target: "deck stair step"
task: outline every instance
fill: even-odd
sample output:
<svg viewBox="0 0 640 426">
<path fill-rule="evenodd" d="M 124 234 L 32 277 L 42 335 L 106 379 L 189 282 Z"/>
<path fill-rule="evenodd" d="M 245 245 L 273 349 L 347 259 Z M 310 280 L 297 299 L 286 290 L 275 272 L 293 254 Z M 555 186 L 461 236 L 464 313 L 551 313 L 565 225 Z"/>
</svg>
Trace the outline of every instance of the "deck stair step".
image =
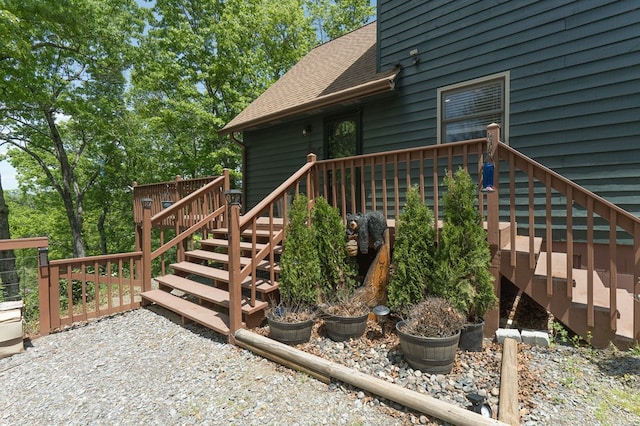
<svg viewBox="0 0 640 426">
<path fill-rule="evenodd" d="M 183 319 L 187 319 L 196 322 L 221 334 L 225 335 L 229 335 L 229 319 L 227 315 L 222 313 L 211 310 L 197 304 L 173 295 L 165 291 L 158 289 L 154 289 L 140 294 L 144 300 L 154 303 L 180 315 Z"/>
<path fill-rule="evenodd" d="M 524 236 L 516 235 L 515 240 L 515 249 L 517 253 L 530 253 L 530 240 L 529 236 Z M 533 237 L 533 249 L 536 256 L 540 253 L 543 239 L 540 237 Z M 509 252 L 511 249 L 511 242 L 510 240 L 503 246 L 502 250 L 505 252 Z"/>
<path fill-rule="evenodd" d="M 199 249 L 186 252 L 185 254 L 188 260 L 194 258 L 196 259 L 219 263 L 228 264 L 228 254 Z M 260 270 L 269 271 L 271 267 L 269 260 L 263 260 L 256 265 L 256 268 Z M 240 263 L 243 267 L 251 262 L 251 258 L 247 257 L 240 257 Z M 280 266 L 276 263 L 274 266 L 274 271 L 279 274 L 280 271 Z"/>
<path fill-rule="evenodd" d="M 202 300 L 213 303 L 219 306 L 228 307 L 229 303 L 229 294 L 226 290 L 204 284 L 182 277 L 171 274 L 156 278 L 159 283 L 166 286 L 197 297 Z M 266 308 L 268 304 L 263 301 L 256 301 L 255 306 L 251 306 L 248 298 L 243 297 L 241 306 L 243 314 L 252 314 Z"/>
<path fill-rule="evenodd" d="M 251 229 L 244 230 L 241 234 L 241 236 L 246 238 L 250 238 L 254 233 L 257 239 L 267 239 L 273 234 L 268 230 L 256 228 L 255 234 Z M 211 233 L 215 235 L 221 235 L 226 236 L 229 232 L 227 228 L 218 228 L 211 230 Z M 275 232 L 278 232 L 280 230 L 274 229 Z"/>
<path fill-rule="evenodd" d="M 201 248 L 209 247 L 211 248 L 224 247 L 228 247 L 228 240 L 224 239 L 216 238 L 209 238 L 200 241 Z M 253 249 L 253 246 L 251 242 L 244 241 L 240 242 L 240 246 L 241 250 L 249 251 Z M 267 244 L 260 243 L 256 243 L 256 250 L 259 251 L 267 247 Z M 282 250 L 281 245 L 277 245 L 273 251 L 277 254 L 281 254 Z"/>
<path fill-rule="evenodd" d="M 196 275 L 219 282 L 228 283 L 229 281 L 229 275 L 228 271 L 194 263 L 184 261 L 176 263 L 170 265 L 176 272 L 180 272 L 187 275 Z M 267 280 L 258 278 L 256 280 L 256 289 L 258 293 L 266 294 L 276 290 L 278 287 L 278 283 L 271 283 Z M 242 281 L 242 287 L 247 289 L 251 288 L 252 279 L 249 277 Z"/>
</svg>

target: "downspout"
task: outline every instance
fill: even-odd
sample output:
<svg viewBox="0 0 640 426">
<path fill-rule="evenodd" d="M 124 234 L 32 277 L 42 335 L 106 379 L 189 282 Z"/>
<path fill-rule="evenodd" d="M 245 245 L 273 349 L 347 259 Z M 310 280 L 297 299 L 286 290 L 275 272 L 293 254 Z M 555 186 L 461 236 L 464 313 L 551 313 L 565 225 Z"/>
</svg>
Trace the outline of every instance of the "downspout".
<svg viewBox="0 0 640 426">
<path fill-rule="evenodd" d="M 246 181 L 245 177 L 246 171 L 246 145 L 236 138 L 235 134 L 240 132 L 230 132 L 230 139 L 236 144 L 240 146 L 241 150 L 241 154 L 242 180 L 243 184 L 242 189 L 242 200 L 243 200 L 241 208 L 243 211 L 246 204 Z"/>
</svg>

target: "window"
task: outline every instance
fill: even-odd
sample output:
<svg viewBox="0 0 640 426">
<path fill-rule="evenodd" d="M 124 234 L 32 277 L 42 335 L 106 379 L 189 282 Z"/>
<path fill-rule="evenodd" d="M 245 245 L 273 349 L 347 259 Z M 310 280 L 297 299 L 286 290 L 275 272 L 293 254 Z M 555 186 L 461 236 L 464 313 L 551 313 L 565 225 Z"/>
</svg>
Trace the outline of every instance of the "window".
<svg viewBox="0 0 640 426">
<path fill-rule="evenodd" d="M 331 118 L 325 121 L 325 136 L 326 158 L 340 158 L 357 155 L 361 153 L 360 113 L 349 114 Z"/>
<path fill-rule="evenodd" d="M 502 129 L 504 141 L 507 141 L 508 130 L 509 72 L 475 80 L 438 89 L 438 143 L 459 141 L 486 137 L 486 126 L 494 122 L 500 125 Z"/>
</svg>

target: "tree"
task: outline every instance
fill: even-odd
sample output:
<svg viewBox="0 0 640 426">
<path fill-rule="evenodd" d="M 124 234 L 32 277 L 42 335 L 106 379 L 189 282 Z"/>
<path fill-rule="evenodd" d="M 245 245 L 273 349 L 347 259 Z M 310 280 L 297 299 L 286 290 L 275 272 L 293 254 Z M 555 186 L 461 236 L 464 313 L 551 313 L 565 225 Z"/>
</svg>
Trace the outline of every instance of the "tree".
<svg viewBox="0 0 640 426">
<path fill-rule="evenodd" d="M 16 270 L 15 254 L 13 250 L 0 250 L 0 278 L 2 285 L 2 300 L 11 300 L 18 296 L 20 280 Z M 9 208 L 5 202 L 3 189 L 0 181 L 0 239 L 10 239 L 9 219 Z"/>
<path fill-rule="evenodd" d="M 313 19 L 320 42 L 325 42 L 339 37 L 360 27 L 370 21 L 375 12 L 375 7 L 370 4 L 370 0 L 309 0 L 307 3 L 309 14 Z"/>
<path fill-rule="evenodd" d="M 131 74 L 134 88 L 132 97 L 136 110 L 147 124 L 149 133 L 154 142 L 153 150 L 161 160 L 165 180 L 178 174 L 186 178 L 221 174 L 223 168 L 230 168 L 235 178 L 239 178 L 240 148 L 227 139 L 218 138 L 217 131 L 297 61 L 313 44 L 313 31 L 302 9 L 302 0 L 241 0 L 193 2 L 186 0 L 158 0 L 154 6 L 148 32 L 140 41 L 139 58 Z"/>
<path fill-rule="evenodd" d="M 142 12 L 132 0 L 1 0 L 3 26 L 9 30 L 0 34 L 0 45 L 12 46 L 6 53 L 0 54 L 0 73 L 4 77 L 0 85 L 0 142 L 9 146 L 8 152 L 12 164 L 24 173 L 23 165 L 41 187 L 53 189 L 60 196 L 72 236 L 72 252 L 75 257 L 85 256 L 85 243 L 83 229 L 85 198 L 122 142 L 114 124 L 120 120 L 125 112 L 123 97 L 125 82 L 123 71 L 130 65 L 133 39 L 139 37 L 143 29 Z"/>
</svg>

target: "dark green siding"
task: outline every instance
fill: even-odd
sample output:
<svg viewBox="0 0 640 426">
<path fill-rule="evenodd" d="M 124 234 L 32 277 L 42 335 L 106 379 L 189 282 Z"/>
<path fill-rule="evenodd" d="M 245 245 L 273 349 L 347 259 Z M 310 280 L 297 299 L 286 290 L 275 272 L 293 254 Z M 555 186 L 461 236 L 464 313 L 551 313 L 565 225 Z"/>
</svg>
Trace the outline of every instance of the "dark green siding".
<svg viewBox="0 0 640 426">
<path fill-rule="evenodd" d="M 322 118 L 310 118 L 276 126 L 267 129 L 245 132 L 244 137 L 246 148 L 246 163 L 247 171 L 244 182 L 247 198 L 245 205 L 248 210 L 281 184 L 305 163 L 307 154 L 311 152 L 322 158 L 323 142 L 322 143 L 323 123 Z M 306 136 L 301 135 L 303 128 L 309 123 L 312 127 L 312 132 Z"/>
<path fill-rule="evenodd" d="M 635 214 L 640 214 L 640 30 L 640 2 L 632 0 L 614 1 L 564 1 L 556 0 L 534 1 L 444 1 L 379 0 L 378 4 L 379 66 L 383 70 L 400 63 L 403 69 L 397 84 L 398 96 L 393 103 L 368 108 L 365 117 L 365 152 L 436 143 L 436 90 L 441 87 L 506 71 L 510 71 L 509 145 Z M 420 62 L 413 66 L 409 53 L 413 48 L 420 51 Z"/>
<path fill-rule="evenodd" d="M 383 71 L 399 64 L 402 69 L 396 81 L 396 91 L 391 97 L 361 102 L 364 154 L 436 143 L 437 123 L 437 88 L 503 72 L 510 74 L 509 145 L 635 214 L 640 214 L 640 3 L 636 0 L 603 1 L 581 0 L 508 1 L 504 0 L 378 0 L 378 67 Z M 304 163 L 309 148 L 322 158 L 322 122 L 327 112 L 320 112 L 315 117 L 244 134 L 248 149 L 246 184 L 251 206 Z M 305 139 L 300 134 L 306 123 L 313 124 L 313 134 Z M 409 51 L 419 49 L 420 62 L 414 66 Z"/>
</svg>

